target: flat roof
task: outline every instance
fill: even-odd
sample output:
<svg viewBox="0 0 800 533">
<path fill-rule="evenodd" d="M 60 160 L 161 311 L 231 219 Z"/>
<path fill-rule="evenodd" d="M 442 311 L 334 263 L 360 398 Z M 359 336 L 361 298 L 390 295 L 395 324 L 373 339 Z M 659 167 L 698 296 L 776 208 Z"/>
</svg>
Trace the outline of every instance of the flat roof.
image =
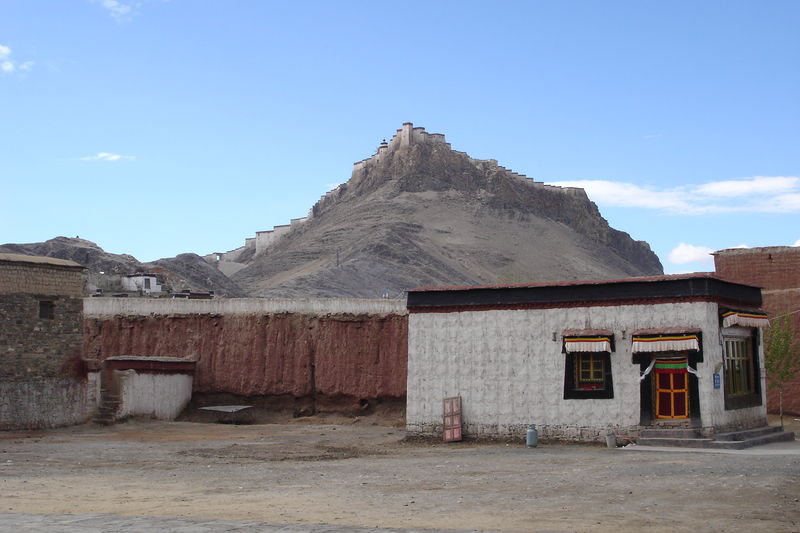
<svg viewBox="0 0 800 533">
<path fill-rule="evenodd" d="M 738 308 L 757 309 L 762 305 L 761 288 L 753 286 L 724 280 L 711 273 L 710 272 L 628 278 L 612 280 L 600 280 L 504 285 L 432 287 L 409 289 L 407 304 L 409 311 L 433 311 L 446 308 L 504 309 L 546 307 L 570 307 L 588 305 L 602 305 L 643 304 L 664 302 L 713 301 Z"/>
<path fill-rule="evenodd" d="M 468 286 L 440 286 L 422 287 L 409 289 L 409 292 L 469 290 L 524 288 L 557 287 L 593 286 L 598 285 L 633 283 L 645 283 L 692 279 L 709 279 L 724 280 L 712 272 L 697 272 L 689 273 L 612 279 L 598 280 L 585 280 L 554 282 L 548 282 L 513 284 L 499 284 Z"/>
<path fill-rule="evenodd" d="M 55 258 L 44 256 L 37 256 L 21 254 L 4 253 L 0 253 L 0 261 L 5 262 L 27 263 L 76 268 L 74 267 L 84 268 L 82 265 L 70 260 Z"/>
<path fill-rule="evenodd" d="M 769 246 L 767 247 L 739 248 L 731 248 L 715 251 L 710 255 L 729 255 L 748 254 L 771 253 L 795 253 L 800 254 L 800 246 Z"/>
</svg>

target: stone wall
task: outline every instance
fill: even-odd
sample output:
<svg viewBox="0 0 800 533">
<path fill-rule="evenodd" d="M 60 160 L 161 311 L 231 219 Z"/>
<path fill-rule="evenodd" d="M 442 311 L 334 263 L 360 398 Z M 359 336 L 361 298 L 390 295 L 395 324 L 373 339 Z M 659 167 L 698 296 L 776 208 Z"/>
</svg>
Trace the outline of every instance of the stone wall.
<svg viewBox="0 0 800 533">
<path fill-rule="evenodd" d="M 78 265 L 73 263 L 74 266 L 62 266 L 58 264 L 40 263 L 34 263 L 22 261 L 6 260 L 0 258 L 0 294 L 14 294 L 18 293 L 53 296 L 68 296 L 79 297 L 83 296 L 85 284 L 85 277 L 82 273 L 83 269 Z M 11 254 L 0 254 L 6 256 Z"/>
<path fill-rule="evenodd" d="M 0 380 L 0 430 L 50 428 L 85 423 L 90 419 L 98 403 L 100 394 L 98 374 L 93 372 L 82 379 L 71 377 L 58 378 L 54 377 L 23 380 Z"/>
<path fill-rule="evenodd" d="M 763 247 L 746 249 L 730 249 L 719 251 L 714 254 L 715 268 L 718 275 L 724 279 L 762 287 L 763 307 L 772 317 L 800 309 L 800 247 Z M 784 412 L 800 415 L 800 374 L 788 384 L 784 397 Z M 767 397 L 768 410 L 777 414 L 779 406 L 777 390 L 769 389 Z M 795 334 L 800 337 L 800 312 L 792 315 Z"/>
<path fill-rule="evenodd" d="M 82 312 L 85 281 L 85 269 L 74 263 L 57 259 L 16 257 L 0 253 L 0 429 L 50 427 L 79 423 L 88 419 L 91 409 L 87 403 L 97 399 L 89 380 L 88 371 L 82 359 L 84 345 Z"/>
</svg>

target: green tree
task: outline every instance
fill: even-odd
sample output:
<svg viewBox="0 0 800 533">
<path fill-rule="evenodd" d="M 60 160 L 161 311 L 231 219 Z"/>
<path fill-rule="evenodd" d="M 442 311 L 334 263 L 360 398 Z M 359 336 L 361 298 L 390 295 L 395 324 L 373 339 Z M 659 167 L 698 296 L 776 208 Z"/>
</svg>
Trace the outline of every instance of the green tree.
<svg viewBox="0 0 800 533">
<path fill-rule="evenodd" d="M 769 387 L 778 390 L 781 427 L 783 430 L 783 395 L 786 384 L 794 378 L 800 371 L 800 339 L 793 329 L 792 315 L 798 311 L 778 315 L 770 320 L 770 327 L 765 334 L 765 364 Z"/>
</svg>

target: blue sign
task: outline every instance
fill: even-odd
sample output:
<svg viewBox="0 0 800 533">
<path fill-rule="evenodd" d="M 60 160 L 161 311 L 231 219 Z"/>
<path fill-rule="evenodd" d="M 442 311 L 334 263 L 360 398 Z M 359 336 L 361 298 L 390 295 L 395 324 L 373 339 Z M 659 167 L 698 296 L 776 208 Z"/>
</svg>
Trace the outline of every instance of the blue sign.
<svg viewBox="0 0 800 533">
<path fill-rule="evenodd" d="M 720 374 L 714 372 L 713 377 L 713 388 L 715 389 L 719 389 L 720 387 Z"/>
</svg>

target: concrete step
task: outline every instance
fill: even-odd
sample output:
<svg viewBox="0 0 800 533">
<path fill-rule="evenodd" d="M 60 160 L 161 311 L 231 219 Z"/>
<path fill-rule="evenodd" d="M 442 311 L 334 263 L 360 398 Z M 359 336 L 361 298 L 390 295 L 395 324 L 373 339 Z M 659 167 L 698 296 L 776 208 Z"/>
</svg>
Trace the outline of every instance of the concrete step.
<svg viewBox="0 0 800 533">
<path fill-rule="evenodd" d="M 637 445 L 649 446 L 723 449 L 743 449 L 775 442 L 794 441 L 794 432 L 781 431 L 780 427 L 765 426 L 765 427 L 718 434 L 713 438 L 699 438 L 697 430 L 691 430 L 691 435 L 687 430 L 651 429 L 641 430 Z"/>
<path fill-rule="evenodd" d="M 717 433 L 714 438 L 721 441 L 741 441 L 750 439 L 773 433 L 777 433 L 781 431 L 780 426 L 766 426 L 747 430 L 740 430 L 732 432 L 722 433 Z"/>
<path fill-rule="evenodd" d="M 693 428 L 654 428 L 650 429 L 642 429 L 639 433 L 640 438 L 658 438 L 681 439 L 695 439 L 700 437 L 699 431 Z"/>
<path fill-rule="evenodd" d="M 742 440 L 714 440 L 711 447 L 719 449 L 743 449 L 775 442 L 783 442 L 792 441 L 796 438 L 793 432 L 780 431 L 779 427 L 777 432 L 774 431 L 769 433 Z"/>
<path fill-rule="evenodd" d="M 637 445 L 646 446 L 671 447 L 698 448 L 709 448 L 714 441 L 713 439 L 707 438 L 683 438 L 677 437 L 673 438 L 669 437 L 640 437 L 637 440 Z"/>
</svg>

